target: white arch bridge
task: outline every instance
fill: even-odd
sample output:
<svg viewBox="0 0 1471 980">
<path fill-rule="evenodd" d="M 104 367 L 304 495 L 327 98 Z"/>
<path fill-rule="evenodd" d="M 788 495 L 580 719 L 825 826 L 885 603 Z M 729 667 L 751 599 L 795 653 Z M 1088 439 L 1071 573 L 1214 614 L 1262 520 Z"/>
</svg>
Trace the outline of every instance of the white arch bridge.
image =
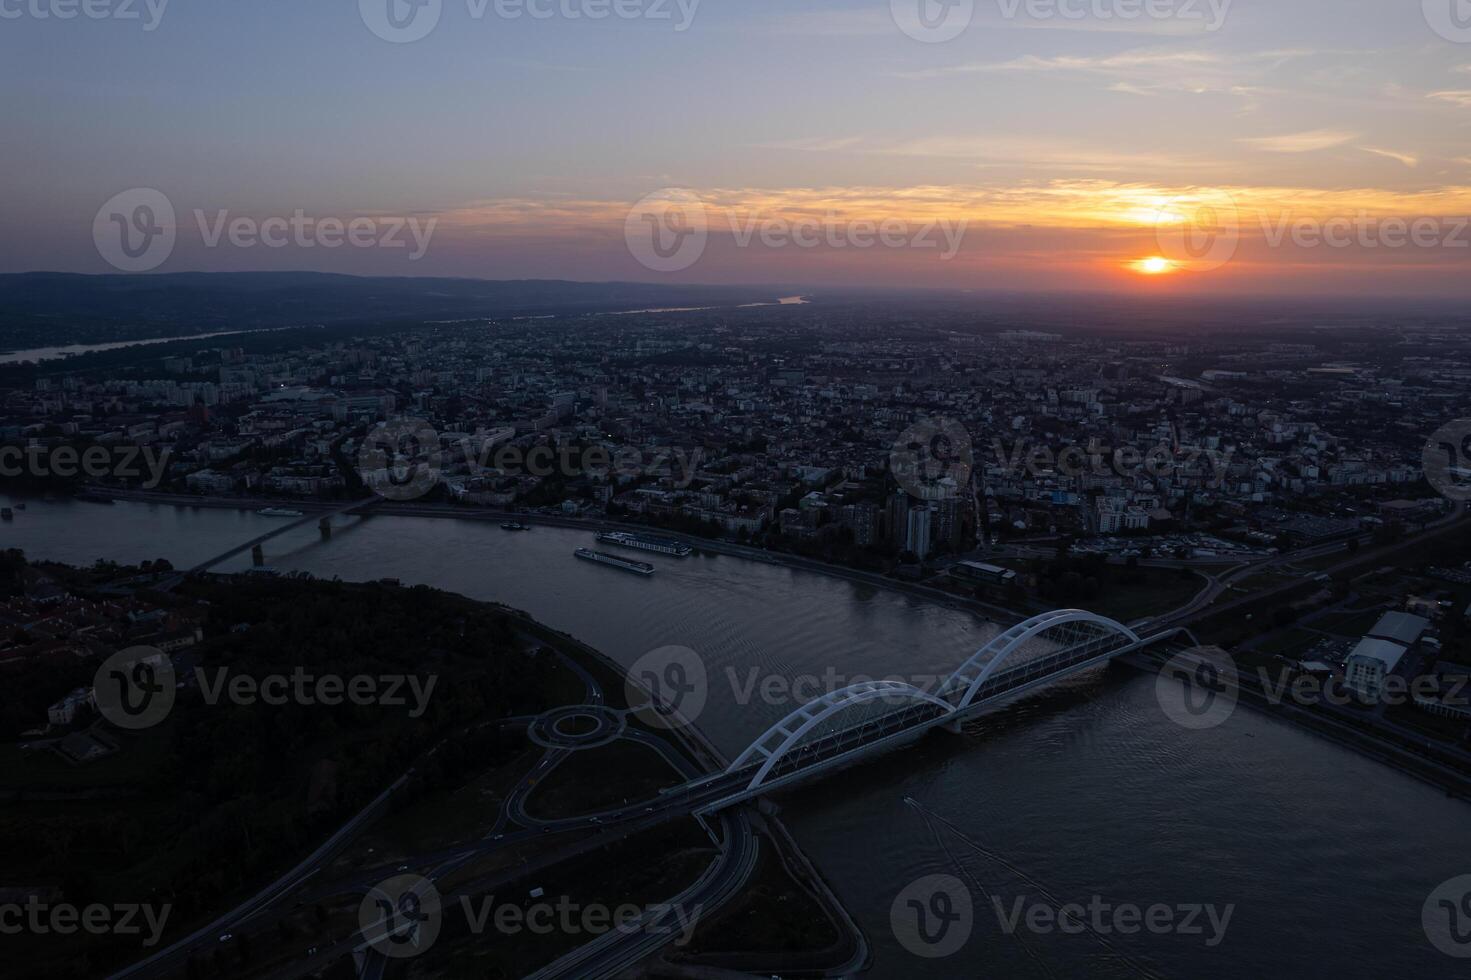
<svg viewBox="0 0 1471 980">
<path fill-rule="evenodd" d="M 965 718 L 1032 689 L 1085 670 L 1179 632 L 1169 631 L 1145 637 L 1119 622 L 1083 610 L 1059 610 L 1033 617 L 996 635 L 931 692 L 895 679 L 858 683 L 806 703 L 766 730 L 721 773 L 708 778 L 706 798 L 719 797 L 703 810 L 717 809 L 884 749 L 937 726 L 957 731 Z"/>
</svg>

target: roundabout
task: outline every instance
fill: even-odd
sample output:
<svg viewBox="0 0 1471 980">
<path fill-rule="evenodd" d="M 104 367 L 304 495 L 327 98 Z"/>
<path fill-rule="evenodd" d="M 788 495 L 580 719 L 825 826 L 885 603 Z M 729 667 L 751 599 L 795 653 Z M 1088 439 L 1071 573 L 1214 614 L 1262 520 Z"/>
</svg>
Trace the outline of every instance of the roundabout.
<svg viewBox="0 0 1471 980">
<path fill-rule="evenodd" d="M 574 705 L 553 709 L 539 716 L 528 725 L 528 736 L 532 742 L 546 748 L 573 750 L 596 748 L 620 738 L 626 728 L 625 713 L 602 705 Z"/>
</svg>

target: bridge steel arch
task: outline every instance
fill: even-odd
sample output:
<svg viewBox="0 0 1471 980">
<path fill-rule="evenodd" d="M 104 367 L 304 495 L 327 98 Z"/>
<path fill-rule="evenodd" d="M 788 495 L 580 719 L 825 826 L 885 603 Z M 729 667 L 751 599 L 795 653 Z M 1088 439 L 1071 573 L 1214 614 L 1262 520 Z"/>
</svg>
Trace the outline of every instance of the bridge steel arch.
<svg viewBox="0 0 1471 980">
<path fill-rule="evenodd" d="M 886 698 L 904 699 L 933 705 L 946 714 L 954 713 L 955 706 L 943 699 L 906 683 L 895 681 L 872 681 L 857 684 L 825 695 L 798 708 L 759 737 L 728 767 L 727 772 L 735 772 L 758 759 L 764 760 L 747 788 L 753 790 L 760 787 L 772 770 L 804 737 L 831 718 L 855 706 Z"/>
<path fill-rule="evenodd" d="M 748 792 L 760 788 L 777 765 L 800 744 L 801 740 L 832 718 L 856 706 L 888 697 L 940 708 L 937 718 L 915 724 L 939 723 L 945 716 L 958 715 L 973 705 L 979 691 L 1000 667 L 1030 640 L 1049 630 L 1071 626 L 1101 628 L 1103 637 L 1127 642 L 1121 645 L 1129 648 L 1145 641 L 1131 629 L 1115 620 L 1082 610 L 1070 609 L 1049 612 L 1029 619 L 998 634 L 957 669 L 934 695 L 904 682 L 890 680 L 862 682 L 825 695 L 797 708 L 758 737 L 725 771 L 730 775 L 759 761 L 759 768 L 747 786 Z M 1090 637 L 1085 643 L 1097 642 L 1098 637 Z M 1065 651 L 1079 645 L 1064 645 Z"/>
<path fill-rule="evenodd" d="M 1106 632 L 1135 644 L 1142 642 L 1142 638 L 1128 627 L 1112 619 L 1082 610 L 1068 609 L 1044 613 L 1020 623 L 997 635 L 956 670 L 939 690 L 957 712 L 970 706 L 979 690 L 1004 662 L 1019 650 L 1028 641 L 1051 629 L 1075 624 L 1101 627 Z"/>
</svg>

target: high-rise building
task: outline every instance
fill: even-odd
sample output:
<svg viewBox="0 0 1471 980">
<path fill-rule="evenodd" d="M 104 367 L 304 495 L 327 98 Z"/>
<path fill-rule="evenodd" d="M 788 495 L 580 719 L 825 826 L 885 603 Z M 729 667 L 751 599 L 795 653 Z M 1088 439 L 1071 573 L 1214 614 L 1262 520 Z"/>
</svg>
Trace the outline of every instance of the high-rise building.
<svg viewBox="0 0 1471 980">
<path fill-rule="evenodd" d="M 910 506 L 907 516 L 903 546 L 903 550 L 912 553 L 922 559 L 929 556 L 933 541 L 934 514 L 929 505 Z"/>
</svg>

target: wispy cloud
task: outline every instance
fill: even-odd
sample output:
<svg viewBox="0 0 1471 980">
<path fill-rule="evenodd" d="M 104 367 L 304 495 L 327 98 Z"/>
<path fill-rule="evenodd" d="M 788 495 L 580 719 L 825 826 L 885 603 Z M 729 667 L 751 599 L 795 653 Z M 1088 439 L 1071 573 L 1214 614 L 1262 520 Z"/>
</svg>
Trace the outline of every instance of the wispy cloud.
<svg viewBox="0 0 1471 980">
<path fill-rule="evenodd" d="M 1285 216 L 1328 218 L 1362 214 L 1384 217 L 1471 212 L 1471 189 L 1457 184 L 1405 194 L 1369 188 L 1327 190 L 1284 186 L 1237 186 L 1203 187 L 1185 182 L 1153 183 L 1092 178 L 986 184 L 886 186 L 866 185 L 767 188 L 693 187 L 717 227 L 729 216 L 837 216 L 847 219 L 964 219 L 980 226 L 1053 228 L 1151 228 L 1165 215 L 1205 202 L 1216 208 L 1227 201 L 1245 230 Z M 441 227 L 515 236 L 533 234 L 576 236 L 588 228 L 603 228 L 608 235 L 620 234 L 632 200 L 591 199 L 557 195 L 538 198 L 507 198 L 475 202 L 439 213 Z"/>
<path fill-rule="evenodd" d="M 1007 29 L 1022 30 L 1043 30 L 1080 33 L 1103 33 L 1164 37 L 1199 36 L 1212 34 L 1210 15 L 1197 19 L 1172 18 L 1104 19 L 1093 17 L 1074 19 L 1054 17 L 1033 18 L 1025 15 L 1026 7 L 1020 7 L 1021 15 L 1007 16 L 1001 5 L 991 0 L 979 0 L 969 30 L 976 33 Z M 862 9 L 839 9 L 788 11 L 769 17 L 765 25 L 771 32 L 784 36 L 897 37 L 898 32 L 888 4 L 878 0 L 867 0 Z M 1208 5 L 1201 4 L 1202 12 Z"/>
<path fill-rule="evenodd" d="M 1340 146 L 1360 138 L 1360 134 L 1341 130 L 1321 129 L 1311 131 L 1268 137 L 1241 138 L 1238 142 L 1266 152 L 1294 154 L 1313 152 Z"/>
<path fill-rule="evenodd" d="M 1050 56 L 1028 55 L 1001 61 L 968 63 L 932 67 L 895 73 L 897 77 L 918 80 L 978 74 L 1021 73 L 1081 79 L 1095 85 L 1098 79 L 1111 80 L 1110 89 L 1124 94 L 1147 95 L 1175 93 L 1198 94 L 1225 94 L 1250 100 L 1270 90 L 1267 83 L 1272 72 L 1290 63 L 1328 53 L 1306 49 L 1281 49 L 1231 54 L 1212 50 L 1159 48 L 1155 47 L 1099 56 L 1060 55 Z"/>
<path fill-rule="evenodd" d="M 1131 173 L 1173 170 L 1198 172 L 1204 164 L 1198 159 L 1147 151 L 1118 150 L 1069 139 L 1004 135 L 970 136 L 943 135 L 895 139 L 882 139 L 854 136 L 817 136 L 753 144 L 759 148 L 812 152 L 847 152 L 884 156 L 921 157 L 950 160 L 964 160 L 984 168 L 1011 166 L 1019 168 L 1049 167 L 1053 173 Z"/>
<path fill-rule="evenodd" d="M 1398 161 L 1408 167 L 1414 168 L 1418 166 L 1420 161 L 1418 157 L 1414 155 L 1385 149 L 1367 146 L 1358 147 L 1365 152 Z"/>
<path fill-rule="evenodd" d="M 788 150 L 811 152 L 832 152 L 853 149 L 864 143 L 863 137 L 807 137 L 787 140 L 770 141 L 753 144 L 758 148 Z"/>
<path fill-rule="evenodd" d="M 1448 90 L 1429 93 L 1427 98 L 1447 102 L 1465 108 L 1471 108 L 1471 91 L 1465 90 Z"/>
</svg>

